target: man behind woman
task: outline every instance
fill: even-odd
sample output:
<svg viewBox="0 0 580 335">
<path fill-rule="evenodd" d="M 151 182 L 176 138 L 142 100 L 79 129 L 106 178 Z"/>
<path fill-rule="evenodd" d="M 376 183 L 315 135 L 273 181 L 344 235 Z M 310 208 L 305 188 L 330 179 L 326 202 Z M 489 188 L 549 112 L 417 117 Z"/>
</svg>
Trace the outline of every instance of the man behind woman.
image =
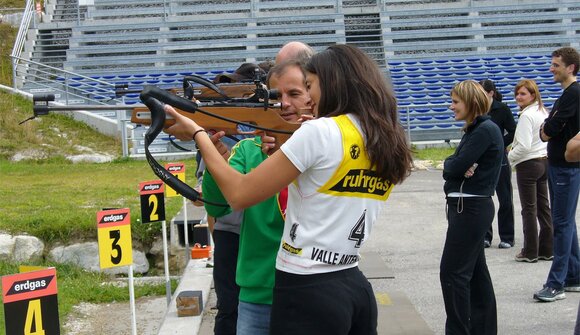
<svg viewBox="0 0 580 335">
<path fill-rule="evenodd" d="M 549 205 L 547 181 L 548 175 L 547 144 L 540 139 L 540 127 L 548 114 L 543 105 L 538 87 L 534 80 L 521 80 L 514 89 L 516 102 L 520 108 L 519 119 L 511 149 L 508 156 L 511 164 L 515 166 L 518 189 L 520 197 L 524 240 L 523 248 L 515 257 L 515 261 L 532 263 L 538 260 L 551 260 L 553 256 L 552 246 L 553 236 L 553 230 Z M 539 237 L 537 223 L 539 223 L 540 228 Z"/>
<path fill-rule="evenodd" d="M 412 165 L 412 158 L 403 129 L 398 120 L 395 95 L 375 62 L 357 48 L 347 45 L 333 45 L 312 57 L 306 65 L 306 81 L 312 102 L 313 114 L 318 118 L 302 125 L 280 149 L 249 173 L 243 174 L 228 166 L 207 136 L 199 135 L 204 130 L 192 120 L 184 117 L 169 106 L 164 110 L 176 119 L 176 123 L 165 131 L 181 139 L 194 139 L 204 154 L 208 168 L 229 204 L 235 209 L 247 208 L 273 196 L 288 184 L 288 204 L 282 239 L 277 257 L 270 326 L 270 334 L 337 335 L 377 335 L 377 307 L 372 287 L 358 268 L 359 250 L 368 238 L 383 203 L 388 197 L 393 185 L 401 182 L 409 175 Z M 358 182 L 342 182 L 362 175 L 361 180 L 372 180 L 375 187 L 371 188 Z M 361 83 L 353 89 L 352 82 Z"/>
</svg>

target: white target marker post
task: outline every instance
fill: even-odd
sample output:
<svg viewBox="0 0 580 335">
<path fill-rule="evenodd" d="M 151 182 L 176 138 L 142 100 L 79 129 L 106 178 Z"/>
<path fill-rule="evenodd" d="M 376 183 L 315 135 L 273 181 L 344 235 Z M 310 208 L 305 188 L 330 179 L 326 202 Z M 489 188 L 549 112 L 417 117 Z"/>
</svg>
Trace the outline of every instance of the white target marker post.
<svg viewBox="0 0 580 335">
<path fill-rule="evenodd" d="M 186 265 L 191 258 L 191 254 L 189 244 L 188 228 L 187 209 L 187 199 L 184 197 L 182 197 L 183 201 L 183 232 L 186 257 Z M 179 163 L 169 163 L 165 165 L 166 170 L 183 182 L 185 182 L 185 167 L 184 163 L 177 162 Z M 166 188 L 166 197 L 173 197 L 180 195 L 168 185 Z"/>
<path fill-rule="evenodd" d="M 102 269 L 120 266 L 128 266 L 130 305 L 132 321 L 132 335 L 137 335 L 134 289 L 131 229 L 130 222 L 130 210 L 127 208 L 118 209 L 104 210 L 97 213 L 97 222 L 100 268 Z"/>
<path fill-rule="evenodd" d="M 162 225 L 163 252 L 164 258 L 164 265 L 166 285 L 167 304 L 169 305 L 171 301 L 171 287 L 169 275 L 168 255 L 168 251 L 166 227 L 166 222 L 164 198 L 164 183 L 160 180 L 154 180 L 140 183 L 139 187 L 141 210 L 141 218 L 142 224 L 161 221 Z"/>
</svg>

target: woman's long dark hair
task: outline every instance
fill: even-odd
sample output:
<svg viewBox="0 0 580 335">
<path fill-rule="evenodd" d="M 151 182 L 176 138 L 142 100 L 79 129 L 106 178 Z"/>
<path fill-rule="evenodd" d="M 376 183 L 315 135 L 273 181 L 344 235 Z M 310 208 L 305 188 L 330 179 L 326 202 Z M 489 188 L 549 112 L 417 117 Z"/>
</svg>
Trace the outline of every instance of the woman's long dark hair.
<svg viewBox="0 0 580 335">
<path fill-rule="evenodd" d="M 479 83 L 484 89 L 488 93 L 492 91 L 494 92 L 493 97 L 496 101 L 502 102 L 503 96 L 497 89 L 495 84 L 492 80 L 488 79 L 484 79 L 486 80 L 481 80 Z"/>
<path fill-rule="evenodd" d="M 383 179 L 396 184 L 401 183 L 410 173 L 412 166 L 412 156 L 402 127 L 398 121 L 397 103 L 393 91 L 387 84 L 385 79 L 376 62 L 356 47 L 345 45 L 334 45 L 313 56 L 305 66 L 305 70 L 318 76 L 320 87 L 320 100 L 318 104 L 318 117 L 330 117 L 350 113 L 356 115 L 359 120 L 366 139 L 366 150 L 372 165 Z"/>
</svg>

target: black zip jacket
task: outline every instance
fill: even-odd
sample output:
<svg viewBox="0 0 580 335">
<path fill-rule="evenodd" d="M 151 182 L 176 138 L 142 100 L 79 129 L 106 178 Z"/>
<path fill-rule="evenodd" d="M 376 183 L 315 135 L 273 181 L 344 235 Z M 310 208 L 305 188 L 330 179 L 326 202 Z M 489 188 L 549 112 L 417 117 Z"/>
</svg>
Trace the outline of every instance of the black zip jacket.
<svg viewBox="0 0 580 335">
<path fill-rule="evenodd" d="M 463 181 L 462 193 L 489 196 L 493 195 L 498 181 L 504 149 L 504 144 L 502 135 L 497 125 L 491 120 L 489 115 L 478 116 L 474 121 L 467 129 L 453 155 L 449 156 L 444 162 L 443 177 L 445 181 L 444 187 L 444 191 L 446 195 L 452 192 L 459 192 Z M 463 174 L 475 163 L 479 163 L 472 178 L 465 178 Z"/>
<path fill-rule="evenodd" d="M 576 162 L 566 162 L 564 155 L 567 142 L 579 132 L 580 114 L 580 83 L 574 82 L 566 88 L 560 98 L 556 100 L 548 117 L 545 121 L 543 129 L 545 134 L 550 137 L 547 148 L 549 164 L 560 167 L 578 167 L 580 163 Z"/>
<path fill-rule="evenodd" d="M 509 107 L 505 104 L 494 99 L 493 98 L 492 104 L 490 110 L 488 114 L 493 122 L 498 126 L 503 137 L 504 144 L 504 148 L 510 145 L 513 141 L 515 135 L 516 125 L 513 115 Z"/>
</svg>

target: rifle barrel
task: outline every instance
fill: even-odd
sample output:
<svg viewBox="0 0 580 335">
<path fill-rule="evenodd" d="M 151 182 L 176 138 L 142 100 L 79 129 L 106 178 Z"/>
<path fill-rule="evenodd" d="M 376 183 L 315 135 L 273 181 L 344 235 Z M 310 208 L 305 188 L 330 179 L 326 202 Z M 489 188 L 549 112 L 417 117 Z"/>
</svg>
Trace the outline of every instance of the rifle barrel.
<svg viewBox="0 0 580 335">
<path fill-rule="evenodd" d="M 52 111 L 76 111 L 80 110 L 93 111 L 99 111 L 122 110 L 132 110 L 139 107 L 147 107 L 144 105 L 138 105 L 68 105 L 64 106 L 52 105 L 48 105 L 48 109 Z"/>
</svg>

